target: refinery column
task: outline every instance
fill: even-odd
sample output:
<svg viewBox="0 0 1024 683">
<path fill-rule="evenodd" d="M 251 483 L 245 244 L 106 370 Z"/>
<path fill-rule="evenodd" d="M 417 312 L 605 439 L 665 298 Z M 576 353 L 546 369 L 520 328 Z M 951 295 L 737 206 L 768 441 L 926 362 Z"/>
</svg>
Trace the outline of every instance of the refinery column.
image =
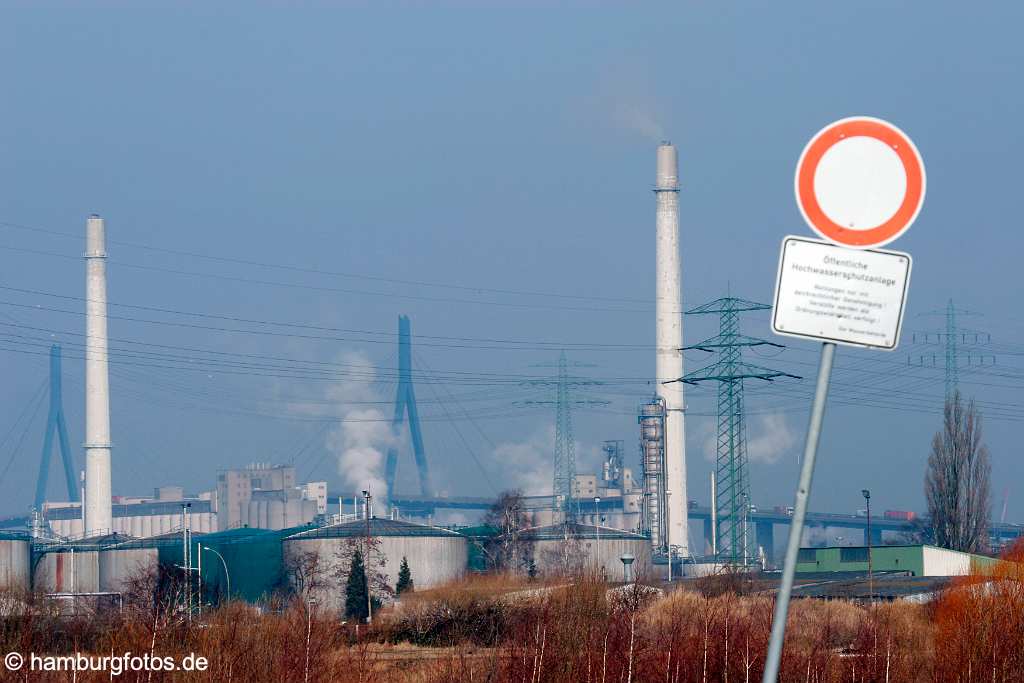
<svg viewBox="0 0 1024 683">
<path fill-rule="evenodd" d="M 85 494 L 83 502 L 83 517 L 86 537 L 110 533 L 112 525 L 111 486 L 111 456 L 108 357 L 105 229 L 103 219 L 94 214 L 87 220 L 86 265 L 86 412 L 85 469 Z"/>
<path fill-rule="evenodd" d="M 666 412 L 665 447 L 665 483 L 668 493 L 668 545 L 674 555 L 688 557 L 688 509 L 687 505 L 683 382 L 678 381 L 683 375 L 683 347 L 678 205 L 678 163 L 676 147 L 665 141 L 657 148 L 657 176 L 655 190 L 657 204 L 656 223 L 656 369 L 657 395 L 665 400 Z"/>
</svg>

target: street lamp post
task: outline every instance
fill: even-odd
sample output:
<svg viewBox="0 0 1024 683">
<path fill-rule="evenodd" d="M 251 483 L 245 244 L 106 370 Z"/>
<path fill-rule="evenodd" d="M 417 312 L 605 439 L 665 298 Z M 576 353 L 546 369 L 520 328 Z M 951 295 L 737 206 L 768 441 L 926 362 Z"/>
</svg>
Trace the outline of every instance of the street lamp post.
<svg viewBox="0 0 1024 683">
<path fill-rule="evenodd" d="M 367 594 L 367 615 L 366 624 L 372 623 L 372 594 L 370 582 L 369 567 L 370 559 L 369 555 L 371 527 L 370 524 L 370 507 L 372 496 L 368 490 L 363 490 L 362 493 L 365 500 L 366 535 L 364 559 L 364 572 Z"/>
<path fill-rule="evenodd" d="M 867 515 L 867 544 L 868 566 L 869 590 L 869 601 L 873 601 L 873 577 L 872 554 L 871 514 L 870 503 L 870 491 L 867 489 L 863 489 L 862 494 L 865 498 L 867 507 L 866 511 Z"/>
<path fill-rule="evenodd" d="M 230 585 L 230 576 L 226 562 L 223 556 L 216 550 L 210 547 L 199 545 L 200 554 L 202 550 L 207 550 L 214 553 L 221 561 L 225 571 L 227 594 L 229 601 L 231 596 Z"/>
</svg>

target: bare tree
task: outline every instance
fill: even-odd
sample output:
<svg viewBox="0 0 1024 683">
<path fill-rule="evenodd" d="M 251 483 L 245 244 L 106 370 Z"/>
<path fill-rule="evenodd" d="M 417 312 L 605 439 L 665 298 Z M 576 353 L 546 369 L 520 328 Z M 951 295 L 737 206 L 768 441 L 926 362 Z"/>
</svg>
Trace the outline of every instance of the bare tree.
<svg viewBox="0 0 1024 683">
<path fill-rule="evenodd" d="M 367 577 L 370 592 L 374 599 L 383 602 L 394 596 L 394 590 L 389 583 L 386 569 L 387 563 L 387 558 L 382 549 L 382 540 L 378 537 L 353 536 L 346 539 L 345 543 L 340 546 L 335 554 L 335 569 L 330 577 L 342 585 L 348 581 L 348 576 L 352 561 L 357 551 L 361 554 Z"/>
<path fill-rule="evenodd" d="M 967 552 L 981 552 L 987 550 L 990 515 L 990 487 L 991 467 L 988 450 L 982 441 L 981 417 L 972 400 L 965 406 L 958 391 L 945 404 L 943 429 L 934 435 L 925 481 L 925 491 L 931 523 L 930 537 L 937 546 Z"/>
<path fill-rule="evenodd" d="M 286 586 L 305 602 L 322 590 L 330 586 L 331 582 L 330 578 L 319 553 L 312 551 L 301 551 L 286 554 L 284 561 L 283 572 Z"/>
<path fill-rule="evenodd" d="M 531 543 L 523 537 L 523 532 L 533 524 L 532 515 L 524 509 L 523 493 L 518 490 L 509 490 L 501 493 L 495 503 L 484 516 L 483 523 L 495 529 L 497 533 L 482 544 L 482 548 L 492 568 L 501 571 L 523 572 L 527 570 L 533 555 Z"/>
</svg>

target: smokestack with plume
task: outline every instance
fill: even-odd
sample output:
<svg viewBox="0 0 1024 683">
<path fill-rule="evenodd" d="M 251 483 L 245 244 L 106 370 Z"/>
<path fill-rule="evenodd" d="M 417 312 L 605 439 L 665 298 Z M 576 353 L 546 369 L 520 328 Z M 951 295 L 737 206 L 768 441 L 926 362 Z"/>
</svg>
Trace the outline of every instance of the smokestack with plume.
<svg viewBox="0 0 1024 683">
<path fill-rule="evenodd" d="M 672 555 L 688 557 L 688 500 L 687 496 L 683 383 L 679 381 L 683 374 L 683 321 L 678 207 L 679 203 L 678 162 L 676 147 L 664 141 L 657 149 L 656 180 L 656 365 L 657 394 L 665 401 L 665 480 L 668 493 L 668 544 Z"/>
</svg>

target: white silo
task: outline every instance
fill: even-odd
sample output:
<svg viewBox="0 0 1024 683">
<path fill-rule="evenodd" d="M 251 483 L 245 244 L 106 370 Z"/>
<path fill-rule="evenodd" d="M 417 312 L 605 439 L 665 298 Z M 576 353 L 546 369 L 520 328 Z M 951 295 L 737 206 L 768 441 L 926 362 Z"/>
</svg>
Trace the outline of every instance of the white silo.
<svg viewBox="0 0 1024 683">
<path fill-rule="evenodd" d="M 665 402 L 665 483 L 667 494 L 667 541 L 674 554 L 688 556 L 688 508 L 687 504 L 683 383 L 678 381 L 683 375 L 683 321 L 678 208 L 679 204 L 678 161 L 676 147 L 665 141 L 657 148 L 656 203 L 656 366 L 657 393 Z"/>
</svg>

